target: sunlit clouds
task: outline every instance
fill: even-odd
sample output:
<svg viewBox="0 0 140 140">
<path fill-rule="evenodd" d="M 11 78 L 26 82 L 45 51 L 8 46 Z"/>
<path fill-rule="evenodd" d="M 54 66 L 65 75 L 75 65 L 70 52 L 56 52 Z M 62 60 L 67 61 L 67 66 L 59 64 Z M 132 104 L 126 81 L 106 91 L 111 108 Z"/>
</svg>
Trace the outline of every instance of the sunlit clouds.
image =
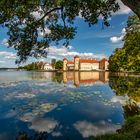
<svg viewBox="0 0 140 140">
<path fill-rule="evenodd" d="M 110 38 L 110 41 L 113 43 L 118 43 L 122 41 L 126 33 L 126 29 L 124 28 L 123 28 L 120 36 L 114 36 Z"/>
</svg>

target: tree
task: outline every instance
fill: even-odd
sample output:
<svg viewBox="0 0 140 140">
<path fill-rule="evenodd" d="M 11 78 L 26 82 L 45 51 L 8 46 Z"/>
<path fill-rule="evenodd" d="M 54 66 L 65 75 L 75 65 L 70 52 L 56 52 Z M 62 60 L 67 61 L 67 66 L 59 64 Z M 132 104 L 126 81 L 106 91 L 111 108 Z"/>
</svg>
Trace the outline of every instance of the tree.
<svg viewBox="0 0 140 140">
<path fill-rule="evenodd" d="M 126 70 L 129 71 L 140 71 L 140 19 L 135 15 L 131 16 L 128 19 L 126 30 L 126 34 L 124 38 L 124 44 L 123 48 L 117 49 L 115 50 L 114 54 L 110 56 L 109 61 L 109 70 L 114 71 Z"/>
<path fill-rule="evenodd" d="M 109 26 L 108 18 L 110 17 L 112 13 L 118 11 L 119 7 L 117 0 L 19 0 L 0 0 L 0 25 L 8 27 L 8 32 L 9 38 L 8 40 L 9 46 L 14 48 L 17 52 L 18 60 L 15 62 L 18 63 L 25 62 L 29 57 L 33 57 L 38 58 L 42 56 L 45 57 L 47 56 L 47 49 L 50 45 L 55 43 L 58 44 L 63 41 L 63 45 L 67 47 L 71 39 L 73 39 L 76 33 L 76 29 L 74 26 L 74 21 L 76 17 L 80 14 L 83 18 L 90 26 L 96 24 L 98 21 L 99 17 L 103 17 L 103 23 L 107 26 Z M 133 0 L 133 3 L 129 0 L 122 0 L 122 2 L 128 6 L 140 17 L 139 8 L 139 0 Z M 138 7 L 134 6 L 137 5 Z"/>
<path fill-rule="evenodd" d="M 63 66 L 63 61 L 59 60 L 55 63 L 55 69 L 62 70 Z"/>
<path fill-rule="evenodd" d="M 53 69 L 55 67 L 56 59 L 52 59 L 51 62 Z"/>
<path fill-rule="evenodd" d="M 124 4 L 125 5 L 129 7 L 140 19 L 140 1 L 138 0 L 121 0 Z"/>
<path fill-rule="evenodd" d="M 28 71 L 33 70 L 42 70 L 45 64 L 44 62 L 33 62 L 30 64 L 28 64 L 23 67 L 23 69 L 30 70 Z"/>
</svg>

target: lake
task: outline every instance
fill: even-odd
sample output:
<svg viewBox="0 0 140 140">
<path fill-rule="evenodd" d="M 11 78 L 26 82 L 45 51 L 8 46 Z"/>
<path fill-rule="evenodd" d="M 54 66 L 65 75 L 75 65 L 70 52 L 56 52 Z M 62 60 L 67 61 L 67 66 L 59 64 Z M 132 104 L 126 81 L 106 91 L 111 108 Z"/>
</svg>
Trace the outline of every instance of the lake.
<svg viewBox="0 0 140 140">
<path fill-rule="evenodd" d="M 0 71 L 0 140 L 13 140 L 20 139 L 23 135 L 32 139 L 35 137 L 46 136 L 48 140 L 87 140 L 92 137 L 96 137 L 104 134 L 117 132 L 116 130 L 120 129 L 124 122 L 127 116 L 131 115 L 136 110 L 130 110 L 127 106 L 133 102 L 140 106 L 140 77 L 136 76 L 112 75 L 107 72 L 65 72 L 61 73 L 49 72 L 38 72 L 16 71 Z"/>
</svg>

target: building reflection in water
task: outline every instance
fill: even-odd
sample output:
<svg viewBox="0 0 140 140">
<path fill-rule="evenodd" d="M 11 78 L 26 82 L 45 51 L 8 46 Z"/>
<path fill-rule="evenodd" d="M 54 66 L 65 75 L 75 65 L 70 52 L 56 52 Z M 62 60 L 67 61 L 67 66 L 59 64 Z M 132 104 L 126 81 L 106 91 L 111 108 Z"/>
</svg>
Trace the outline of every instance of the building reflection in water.
<svg viewBox="0 0 140 140">
<path fill-rule="evenodd" d="M 94 72 L 93 71 L 91 72 L 85 72 L 75 71 L 71 72 L 73 71 L 69 72 L 71 71 L 67 72 L 60 73 L 54 72 L 42 72 L 38 73 L 34 72 L 29 74 L 29 76 L 33 79 L 37 80 L 39 79 L 46 80 L 50 80 L 54 82 L 61 83 L 63 82 L 66 87 L 67 83 L 67 82 L 72 81 L 74 86 L 79 87 L 80 85 L 84 86 L 82 85 L 92 85 L 96 83 L 107 83 L 109 80 L 109 72 L 96 72 L 98 71 Z"/>
<path fill-rule="evenodd" d="M 73 84 L 77 87 L 79 87 L 81 85 L 90 85 L 94 84 L 98 82 L 99 84 L 99 82 L 103 83 L 107 83 L 109 80 L 109 73 L 107 72 L 82 72 L 76 71 L 78 72 L 63 72 L 63 82 L 65 85 L 65 87 L 68 81 L 73 81 Z"/>
</svg>

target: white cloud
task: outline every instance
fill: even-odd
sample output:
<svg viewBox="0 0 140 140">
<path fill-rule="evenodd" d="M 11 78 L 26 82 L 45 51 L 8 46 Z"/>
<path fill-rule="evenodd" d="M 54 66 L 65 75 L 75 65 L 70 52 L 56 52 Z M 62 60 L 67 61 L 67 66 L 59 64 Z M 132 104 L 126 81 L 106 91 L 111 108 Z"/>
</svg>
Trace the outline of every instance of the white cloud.
<svg viewBox="0 0 140 140">
<path fill-rule="evenodd" d="M 50 34 L 51 32 L 51 30 L 46 27 L 45 26 L 44 30 L 41 31 L 41 29 L 38 29 L 38 34 L 41 36 L 45 36 L 46 34 Z"/>
<path fill-rule="evenodd" d="M 59 57 L 48 55 L 47 57 L 51 59 L 57 59 Z"/>
<path fill-rule="evenodd" d="M 44 14 L 44 13 L 41 7 L 37 7 L 39 8 L 35 11 L 30 13 L 32 14 L 30 15 L 32 15 L 37 19 L 41 18 Z"/>
<path fill-rule="evenodd" d="M 16 65 L 15 64 L 15 60 L 13 59 L 6 59 L 5 57 L 1 58 L 3 57 L 0 57 L 0 61 L 1 61 L 0 65 L 1 69 L 2 67 L 11 68 L 16 68 L 18 66 Z"/>
<path fill-rule="evenodd" d="M 5 58 L 8 59 L 16 59 L 16 54 L 12 52 L 2 51 L 0 51 L 0 56 Z"/>
<path fill-rule="evenodd" d="M 5 63 L 5 61 L 0 61 L 0 63 Z"/>
<path fill-rule="evenodd" d="M 110 41 L 113 43 L 117 43 L 123 40 L 124 37 L 126 33 L 126 29 L 124 28 L 123 28 L 120 36 L 114 36 L 110 38 Z"/>
<path fill-rule="evenodd" d="M 77 55 L 81 57 L 87 57 L 88 59 L 88 57 L 100 59 L 105 58 L 107 57 L 103 54 L 99 54 L 89 53 L 83 52 L 85 53 L 73 52 L 75 51 L 71 52 L 63 53 L 60 55 L 65 56 L 69 56 L 73 57 L 73 56 Z"/>
<path fill-rule="evenodd" d="M 8 38 L 7 40 L 6 38 L 2 40 L 1 44 L 5 46 L 9 46 L 8 42 Z"/>
<path fill-rule="evenodd" d="M 105 135 L 103 134 L 114 132 L 122 126 L 114 124 L 113 124 L 103 121 L 102 121 L 98 123 L 94 124 L 90 122 L 84 121 L 78 121 L 80 122 L 76 122 L 74 125 L 74 126 L 84 138 L 87 138 L 91 136 L 96 136 L 94 137 L 101 135 Z"/>
<path fill-rule="evenodd" d="M 116 13 L 113 13 L 113 15 L 117 15 L 128 14 L 131 12 L 131 9 L 124 5 L 121 1 L 122 0 L 117 0 L 118 4 L 119 4 L 120 8 Z"/>
<path fill-rule="evenodd" d="M 66 47 L 62 46 L 63 47 L 50 46 L 50 47 L 45 50 L 50 54 L 61 55 L 63 53 L 67 53 L 68 51 L 68 49 Z"/>
<path fill-rule="evenodd" d="M 127 29 L 123 28 L 121 33 L 124 34 L 126 34 L 126 30 Z"/>
<path fill-rule="evenodd" d="M 37 62 L 40 61 L 45 62 L 46 61 L 45 58 L 41 58 L 36 60 Z"/>
<path fill-rule="evenodd" d="M 48 51 L 48 55 L 56 58 L 59 56 L 62 57 L 75 57 L 73 56 L 77 55 L 81 57 L 86 57 L 86 58 L 90 57 L 91 58 L 95 58 L 100 59 L 108 57 L 103 54 L 96 54 L 89 52 L 90 53 L 85 52 L 81 53 L 80 52 L 72 51 L 70 50 L 74 47 L 70 46 L 67 47 L 69 48 L 67 48 L 63 46 L 58 48 L 59 47 L 54 46 L 51 46 L 45 50 Z"/>
<path fill-rule="evenodd" d="M 123 39 L 123 36 L 118 37 L 114 36 L 115 37 L 111 37 L 110 39 L 112 43 L 117 43 Z"/>
<path fill-rule="evenodd" d="M 68 48 L 69 50 L 74 49 L 72 48 L 74 47 L 69 45 Z"/>
<path fill-rule="evenodd" d="M 38 19 L 42 16 L 41 15 L 38 11 L 35 11 L 30 14 L 32 15 L 37 19 Z"/>
<path fill-rule="evenodd" d="M 16 59 L 16 55 L 12 55 L 10 56 L 5 56 L 6 59 Z"/>
</svg>

